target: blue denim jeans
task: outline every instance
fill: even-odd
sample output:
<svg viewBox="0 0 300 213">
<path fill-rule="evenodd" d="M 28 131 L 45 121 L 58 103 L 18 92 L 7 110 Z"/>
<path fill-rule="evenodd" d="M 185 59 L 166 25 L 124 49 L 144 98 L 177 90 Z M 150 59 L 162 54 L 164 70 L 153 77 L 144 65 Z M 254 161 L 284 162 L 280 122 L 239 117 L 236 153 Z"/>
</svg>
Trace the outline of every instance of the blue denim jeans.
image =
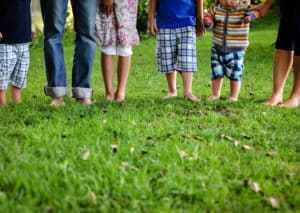
<svg viewBox="0 0 300 213">
<path fill-rule="evenodd" d="M 47 80 L 48 84 L 45 88 L 45 94 L 53 98 L 66 96 L 68 92 L 66 72 L 62 42 L 66 20 L 67 8 L 68 0 L 40 0 L 44 26 L 44 52 Z M 94 36 L 96 11 L 97 5 L 97 0 L 71 0 L 72 9 L 74 17 L 75 41 L 75 47 L 73 59 L 72 76 L 72 96 L 77 99 L 84 98 L 90 98 L 92 95 L 92 90 L 90 87 L 90 80 L 95 53 L 96 48 L 96 44 Z"/>
</svg>

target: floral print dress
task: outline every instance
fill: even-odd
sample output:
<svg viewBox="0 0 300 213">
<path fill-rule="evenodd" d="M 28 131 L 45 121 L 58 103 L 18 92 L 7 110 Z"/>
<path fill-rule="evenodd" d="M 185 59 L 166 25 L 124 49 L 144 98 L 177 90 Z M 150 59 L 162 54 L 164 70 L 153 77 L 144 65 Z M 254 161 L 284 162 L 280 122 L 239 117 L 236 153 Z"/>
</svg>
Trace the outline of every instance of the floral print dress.
<svg viewBox="0 0 300 213">
<path fill-rule="evenodd" d="M 96 29 L 95 33 L 96 39 L 99 45 L 104 47 L 120 45 L 122 47 L 130 47 L 139 44 L 139 38 L 138 33 L 136 28 L 137 14 L 137 10 L 138 0 L 114 0 L 114 9 L 112 13 L 108 16 L 103 12 L 104 10 L 103 0 L 99 0 L 98 12 L 96 16 Z"/>
</svg>

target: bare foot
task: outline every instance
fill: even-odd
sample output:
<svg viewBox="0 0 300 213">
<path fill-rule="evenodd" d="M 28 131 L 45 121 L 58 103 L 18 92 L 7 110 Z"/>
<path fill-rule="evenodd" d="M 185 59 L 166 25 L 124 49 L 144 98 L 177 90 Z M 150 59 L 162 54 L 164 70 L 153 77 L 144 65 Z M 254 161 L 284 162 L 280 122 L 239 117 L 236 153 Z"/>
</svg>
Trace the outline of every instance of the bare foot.
<svg viewBox="0 0 300 213">
<path fill-rule="evenodd" d="M 295 108 L 299 106 L 299 98 L 290 98 L 281 104 L 279 106 L 283 108 Z"/>
<path fill-rule="evenodd" d="M 81 99 L 77 99 L 77 101 L 78 101 L 82 104 L 88 106 L 93 104 L 93 103 L 90 98 L 83 98 Z"/>
<path fill-rule="evenodd" d="M 165 96 L 164 95 L 163 99 L 168 99 L 172 98 L 177 97 L 177 92 L 172 93 L 170 92 Z"/>
<path fill-rule="evenodd" d="M 279 96 L 273 95 L 268 99 L 268 100 L 262 103 L 263 105 L 270 106 L 275 106 L 282 103 L 282 96 L 278 95 Z"/>
<path fill-rule="evenodd" d="M 192 94 L 188 94 L 183 97 L 187 98 L 189 101 L 194 102 L 199 102 L 202 100 L 200 98 Z"/>
<path fill-rule="evenodd" d="M 238 98 L 236 97 L 228 97 L 230 98 L 226 101 L 229 102 L 237 102 L 238 100 Z"/>
<path fill-rule="evenodd" d="M 212 101 L 219 100 L 221 98 L 217 96 L 211 96 L 207 98 L 207 101 Z"/>
<path fill-rule="evenodd" d="M 52 106 L 64 106 L 65 105 L 64 98 L 62 97 L 56 97 L 58 98 L 53 98 L 50 104 Z"/>
<path fill-rule="evenodd" d="M 6 103 L 2 103 L 1 102 L 0 107 L 7 108 L 8 106 L 8 104 Z"/>
<path fill-rule="evenodd" d="M 106 95 L 106 100 L 109 101 L 114 101 L 115 97 L 113 96 Z"/>
<path fill-rule="evenodd" d="M 113 99 L 117 102 L 124 102 L 125 100 L 125 94 L 123 94 L 121 95 L 116 93 L 115 95 L 115 99 Z"/>
</svg>

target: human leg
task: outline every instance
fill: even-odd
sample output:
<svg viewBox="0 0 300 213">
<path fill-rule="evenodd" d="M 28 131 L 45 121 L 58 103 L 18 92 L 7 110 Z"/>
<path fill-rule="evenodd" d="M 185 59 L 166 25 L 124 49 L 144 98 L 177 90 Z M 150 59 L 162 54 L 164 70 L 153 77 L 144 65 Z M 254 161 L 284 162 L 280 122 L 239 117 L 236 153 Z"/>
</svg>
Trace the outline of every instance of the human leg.
<svg viewBox="0 0 300 213">
<path fill-rule="evenodd" d="M 0 90 L 0 105 L 3 107 L 7 107 L 6 94 L 6 90 Z"/>
<path fill-rule="evenodd" d="M 186 71 L 182 71 L 181 73 L 182 75 L 183 83 L 184 93 L 184 97 L 185 97 L 189 100 L 193 102 L 197 102 L 201 101 L 201 99 L 194 95 L 192 91 L 193 72 Z"/>
<path fill-rule="evenodd" d="M 20 88 L 16 88 L 18 87 L 11 86 L 11 91 L 12 101 L 15 103 L 21 103 L 22 99 L 21 100 L 21 95 L 22 89 Z"/>
<path fill-rule="evenodd" d="M 160 73 L 164 73 L 166 77 L 168 87 L 168 91 L 167 95 L 162 98 L 171 98 L 177 96 L 176 77 L 175 67 L 177 62 L 177 49 L 176 30 L 174 29 L 159 29 L 157 36 L 156 60 L 158 70 Z"/>
<path fill-rule="evenodd" d="M 209 101 L 218 100 L 220 98 L 222 85 L 223 81 L 223 77 L 219 77 L 221 78 L 217 78 L 211 81 L 212 97 L 211 95 L 208 99 Z"/>
<path fill-rule="evenodd" d="M 172 97 L 176 97 L 177 95 L 177 86 L 176 82 L 177 74 L 176 72 L 168 72 L 170 73 L 166 73 L 166 78 L 168 86 L 168 92 L 166 96 L 164 96 L 165 99 L 172 98 Z"/>
<path fill-rule="evenodd" d="M 29 46 L 28 42 L 24 44 L 18 44 L 14 45 L 15 50 L 17 54 L 17 60 L 13 71 L 11 75 L 11 97 L 13 102 L 16 103 L 21 103 L 22 99 L 21 98 L 22 89 L 26 87 L 27 79 L 27 75 L 29 67 L 30 59 Z"/>
<path fill-rule="evenodd" d="M 230 96 L 228 100 L 231 101 L 237 101 L 238 99 L 239 94 L 241 86 L 241 81 L 236 81 L 230 80 Z"/>
<path fill-rule="evenodd" d="M 273 106 L 277 105 L 282 102 L 284 86 L 290 70 L 293 63 L 293 53 L 294 52 L 285 50 L 275 49 L 274 55 L 273 74 L 273 90 L 272 95 L 268 100 L 263 103 L 265 105 Z"/>
<path fill-rule="evenodd" d="M 224 76 L 224 73 L 223 54 L 220 53 L 214 45 L 211 49 L 211 84 L 212 96 L 208 97 L 207 101 L 212 101 L 217 100 L 220 98 L 222 85 Z"/>
<path fill-rule="evenodd" d="M 295 12 L 293 25 L 294 31 L 293 37 L 294 39 L 294 55 L 293 59 L 294 77 L 294 82 L 292 91 L 290 96 L 284 103 L 279 106 L 284 107 L 296 107 L 299 105 L 300 91 L 300 22 L 300 3 L 299 1 L 295 1 L 293 5 L 294 5 L 294 14 Z"/>
<path fill-rule="evenodd" d="M 47 85 L 45 88 L 45 94 L 53 99 L 52 105 L 59 105 L 56 103 L 61 103 L 60 99 L 67 95 L 67 91 L 66 74 L 62 42 L 66 17 L 67 6 L 68 0 L 55 0 L 51 1 L 45 0 L 40 0 L 42 14 L 44 25 L 44 54 L 46 70 L 47 80 Z"/>
<path fill-rule="evenodd" d="M 280 105 L 282 107 L 295 107 L 299 106 L 300 92 L 300 56 L 294 56 L 293 62 L 294 72 L 294 81 L 293 88 L 292 92 L 290 96 L 285 102 Z"/>
<path fill-rule="evenodd" d="M 81 102 L 85 104 L 91 104 L 92 89 L 90 87 L 90 79 L 92 71 L 92 67 L 96 48 L 96 44 L 94 35 L 95 29 L 95 21 L 97 4 L 97 0 L 71 0 L 73 13 L 74 17 L 75 41 L 75 46 L 73 62 L 72 75 L 72 96 Z"/>
<path fill-rule="evenodd" d="M 196 102 L 200 101 L 200 98 L 197 97 L 193 94 L 192 89 L 193 75 L 197 70 L 196 44 L 196 37 L 195 28 L 193 27 L 184 27 L 176 29 L 177 35 L 176 33 L 177 39 L 177 48 L 178 54 L 177 59 L 177 63 L 176 67 L 181 73 L 183 81 L 184 95 L 187 99 L 191 101 Z"/>
<path fill-rule="evenodd" d="M 4 44 L 0 44 L 0 106 L 5 107 L 7 106 L 6 93 L 7 88 L 10 80 L 11 73 L 14 68 L 14 66 L 16 62 L 16 57 L 13 50 L 13 46 L 11 45 Z"/>
<path fill-rule="evenodd" d="M 114 74 L 114 60 L 113 55 L 108 55 L 102 52 L 101 55 L 101 62 L 102 74 L 104 82 L 106 99 L 110 101 L 114 100 L 114 90 L 113 86 Z"/>
<path fill-rule="evenodd" d="M 244 58 L 245 52 L 243 51 L 235 51 L 230 53 L 226 53 L 223 58 L 224 72 L 224 73 L 230 80 L 230 95 L 228 101 L 237 101 L 241 86 L 241 82 L 242 76 L 244 72 Z"/>
<path fill-rule="evenodd" d="M 125 100 L 125 96 L 126 88 L 127 81 L 130 69 L 131 61 L 131 56 L 119 56 L 118 59 L 118 80 L 117 89 L 115 93 L 115 100 L 119 102 L 121 102 Z"/>
</svg>

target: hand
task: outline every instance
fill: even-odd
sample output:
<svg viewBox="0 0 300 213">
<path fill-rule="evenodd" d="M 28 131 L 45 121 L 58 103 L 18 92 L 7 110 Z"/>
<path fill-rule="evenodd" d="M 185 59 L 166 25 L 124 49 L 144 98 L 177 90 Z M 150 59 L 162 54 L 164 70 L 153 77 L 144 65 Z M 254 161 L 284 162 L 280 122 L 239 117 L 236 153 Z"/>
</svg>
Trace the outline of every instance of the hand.
<svg viewBox="0 0 300 213">
<path fill-rule="evenodd" d="M 31 32 L 31 37 L 34 38 L 36 37 L 36 33 L 35 32 Z"/>
<path fill-rule="evenodd" d="M 114 0 L 103 0 L 104 13 L 108 16 L 113 12 L 114 6 Z"/>
<path fill-rule="evenodd" d="M 201 26 L 199 25 L 196 26 L 196 36 L 199 37 L 200 35 L 200 37 L 204 35 L 206 31 L 205 26 L 204 28 L 203 23 Z"/>
<path fill-rule="evenodd" d="M 149 20 L 148 25 L 148 30 L 150 34 L 155 36 L 157 34 L 158 30 L 157 26 L 154 20 L 154 18 L 151 20 Z"/>
<path fill-rule="evenodd" d="M 251 22 L 251 16 L 249 15 L 247 16 L 245 16 L 243 20 L 244 23 L 246 24 Z"/>
<path fill-rule="evenodd" d="M 3 36 L 1 32 L 0 33 L 0 42 L 2 40 Z"/>
<path fill-rule="evenodd" d="M 203 22 L 205 27 L 206 26 L 210 26 L 212 23 L 213 25 L 213 23 L 212 19 L 208 17 L 204 17 Z"/>
<path fill-rule="evenodd" d="M 265 2 L 260 4 L 259 5 L 252 8 L 253 9 L 257 10 L 260 16 L 260 17 L 264 17 L 267 13 L 272 4 L 272 0 L 265 0 Z"/>
</svg>

